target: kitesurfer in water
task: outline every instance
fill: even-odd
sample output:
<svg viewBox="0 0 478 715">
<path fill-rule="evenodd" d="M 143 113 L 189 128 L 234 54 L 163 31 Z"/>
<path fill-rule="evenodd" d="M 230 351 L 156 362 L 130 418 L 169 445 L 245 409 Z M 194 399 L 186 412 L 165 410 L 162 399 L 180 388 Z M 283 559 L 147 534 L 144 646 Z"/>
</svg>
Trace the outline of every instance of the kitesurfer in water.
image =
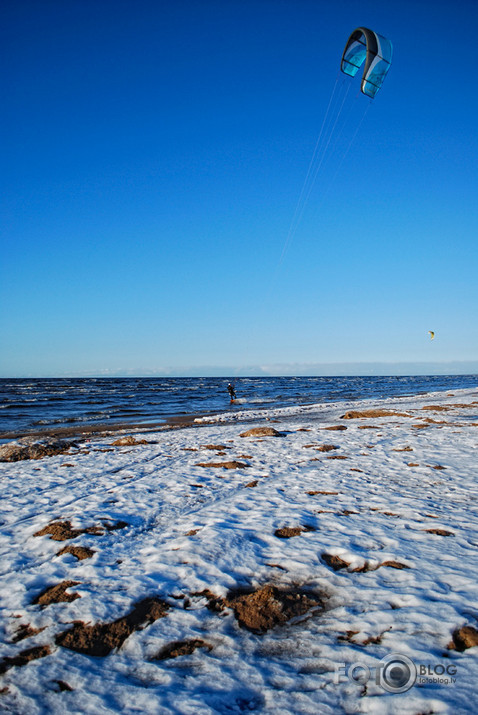
<svg viewBox="0 0 478 715">
<path fill-rule="evenodd" d="M 236 399 L 236 395 L 234 387 L 230 382 L 227 387 L 229 394 L 232 400 Z"/>
</svg>

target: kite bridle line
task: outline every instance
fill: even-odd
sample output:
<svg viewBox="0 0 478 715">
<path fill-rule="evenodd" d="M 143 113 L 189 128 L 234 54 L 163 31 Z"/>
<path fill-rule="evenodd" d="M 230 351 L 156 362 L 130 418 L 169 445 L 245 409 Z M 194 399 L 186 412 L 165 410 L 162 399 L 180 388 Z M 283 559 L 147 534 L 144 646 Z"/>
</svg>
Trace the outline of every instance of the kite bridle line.
<svg viewBox="0 0 478 715">
<path fill-rule="evenodd" d="M 308 204 L 310 197 L 325 164 L 336 149 L 338 142 L 344 133 L 345 126 L 356 100 L 361 95 L 360 88 L 354 98 L 354 102 L 349 102 L 344 113 L 344 107 L 349 94 L 352 78 L 348 82 L 346 77 L 338 71 L 337 75 L 310 161 L 308 168 L 280 256 L 274 277 L 275 278 L 287 252 L 295 236 Z M 326 180 L 326 187 L 320 198 L 320 205 L 334 182 L 346 157 L 352 146 L 364 120 L 372 100 L 367 105 L 346 148 L 338 158 L 338 165 L 331 179 Z M 342 78 L 342 82 L 338 88 L 340 75 Z M 343 120 L 342 125 L 338 127 L 341 117 Z M 341 92 L 345 84 L 345 93 Z M 323 172 L 322 177 L 326 178 Z"/>
<path fill-rule="evenodd" d="M 327 142 L 327 133 L 330 129 L 325 130 L 330 114 L 331 118 L 330 122 L 334 121 L 331 111 L 332 104 L 336 99 L 336 91 L 339 84 L 340 74 L 338 70 L 335 81 L 312 154 L 304 181 L 298 198 L 279 260 L 279 266 L 281 265 L 288 248 L 296 232 L 302 218 L 307 201 L 316 179 L 318 171 L 323 161 L 324 155 L 330 141 L 330 135 Z M 340 92 L 344 84 L 344 78 L 342 78 L 342 82 L 339 88 Z M 339 113 L 333 125 L 334 128 L 338 119 Z M 340 107 L 341 109 L 345 100 L 345 96 Z"/>
<path fill-rule="evenodd" d="M 327 185 L 319 201 L 318 205 L 319 209 L 323 204 L 328 194 L 329 190 L 333 185 L 348 154 L 352 146 L 353 145 L 361 127 L 373 102 L 373 98 L 370 98 L 370 101 L 366 103 L 365 108 L 353 134 L 348 145 L 342 155 L 333 176 Z M 357 94 L 355 99 L 360 95 L 360 90 Z"/>
</svg>

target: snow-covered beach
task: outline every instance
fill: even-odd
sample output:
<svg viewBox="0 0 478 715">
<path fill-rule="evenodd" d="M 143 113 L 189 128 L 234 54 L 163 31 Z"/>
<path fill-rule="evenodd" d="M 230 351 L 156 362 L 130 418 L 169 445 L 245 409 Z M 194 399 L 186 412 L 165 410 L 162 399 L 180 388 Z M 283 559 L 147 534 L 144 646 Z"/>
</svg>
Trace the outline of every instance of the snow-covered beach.
<svg viewBox="0 0 478 715">
<path fill-rule="evenodd" d="M 87 437 L 78 441 L 62 454 L 1 464 L 2 482 L 0 611 L 2 622 L 0 709 L 15 713 L 222 713 L 245 712 L 298 713 L 474 713 L 478 648 L 472 646 L 478 626 L 478 459 L 478 390 L 474 388 L 416 396 L 331 403 L 206 417 L 185 428 Z"/>
</svg>

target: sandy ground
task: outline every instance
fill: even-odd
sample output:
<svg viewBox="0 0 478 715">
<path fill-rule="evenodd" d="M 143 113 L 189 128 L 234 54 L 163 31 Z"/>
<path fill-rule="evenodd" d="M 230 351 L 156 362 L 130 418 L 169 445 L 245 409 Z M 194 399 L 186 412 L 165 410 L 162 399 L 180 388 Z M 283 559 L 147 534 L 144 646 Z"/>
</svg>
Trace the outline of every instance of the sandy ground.
<svg viewBox="0 0 478 715">
<path fill-rule="evenodd" d="M 167 430 L 115 434 L 55 435 L 39 444 L 33 439 L 0 447 L 0 464 L 2 489 L 0 603 L 2 638 L 0 657 L 0 710 L 15 713 L 405 713 L 474 713 L 478 663 L 478 466 L 478 390 L 461 390 L 420 396 L 256 412 L 246 425 L 240 412 L 197 419 Z"/>
</svg>

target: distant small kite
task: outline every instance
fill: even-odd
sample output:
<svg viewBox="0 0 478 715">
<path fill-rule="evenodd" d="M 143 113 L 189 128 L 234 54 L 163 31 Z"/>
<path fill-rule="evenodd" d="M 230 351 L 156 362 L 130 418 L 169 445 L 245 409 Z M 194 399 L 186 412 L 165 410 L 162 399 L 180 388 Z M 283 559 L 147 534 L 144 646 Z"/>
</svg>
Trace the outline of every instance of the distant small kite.
<svg viewBox="0 0 478 715">
<path fill-rule="evenodd" d="M 430 339 L 433 340 L 435 336 L 435 332 L 433 331 L 428 331 L 429 335 L 430 335 Z"/>
</svg>

